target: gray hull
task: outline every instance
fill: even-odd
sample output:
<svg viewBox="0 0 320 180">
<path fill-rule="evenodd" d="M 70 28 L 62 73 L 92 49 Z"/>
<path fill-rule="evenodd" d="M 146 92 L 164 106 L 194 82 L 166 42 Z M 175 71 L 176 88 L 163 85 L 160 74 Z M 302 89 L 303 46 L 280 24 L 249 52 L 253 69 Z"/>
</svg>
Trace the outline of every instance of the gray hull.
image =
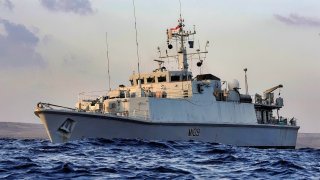
<svg viewBox="0 0 320 180">
<path fill-rule="evenodd" d="M 181 123 L 156 123 L 143 121 L 135 119 L 99 114 L 77 112 L 56 110 L 40 110 L 35 112 L 40 118 L 46 129 L 51 141 L 55 143 L 59 143 L 85 138 L 103 138 L 110 139 L 117 138 L 134 139 L 157 140 L 194 140 L 198 141 L 219 143 L 240 146 L 261 147 L 266 148 L 270 147 L 281 148 L 295 148 L 296 144 L 297 135 L 299 127 L 295 126 L 277 125 L 256 125 L 234 124 L 215 124 Z"/>
</svg>

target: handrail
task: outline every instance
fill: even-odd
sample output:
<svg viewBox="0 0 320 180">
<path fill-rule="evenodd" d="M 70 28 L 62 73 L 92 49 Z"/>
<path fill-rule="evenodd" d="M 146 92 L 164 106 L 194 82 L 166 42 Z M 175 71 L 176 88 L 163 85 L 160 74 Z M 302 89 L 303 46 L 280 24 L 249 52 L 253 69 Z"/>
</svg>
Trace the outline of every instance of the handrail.
<svg viewBox="0 0 320 180">
<path fill-rule="evenodd" d="M 45 103 L 39 102 L 38 104 L 37 102 L 37 107 L 40 108 L 47 108 L 45 107 L 52 109 L 54 109 L 50 106 L 57 107 L 67 109 L 75 111 L 76 109 L 68 107 L 57 105 L 49 103 Z"/>
<path fill-rule="evenodd" d="M 98 91 L 94 91 L 84 92 L 80 92 L 78 95 L 78 101 L 83 100 L 93 100 L 98 98 L 102 96 L 102 94 L 99 95 L 95 94 L 92 93 L 100 93 L 105 92 L 106 95 L 109 91 L 110 90 L 100 90 Z"/>
</svg>

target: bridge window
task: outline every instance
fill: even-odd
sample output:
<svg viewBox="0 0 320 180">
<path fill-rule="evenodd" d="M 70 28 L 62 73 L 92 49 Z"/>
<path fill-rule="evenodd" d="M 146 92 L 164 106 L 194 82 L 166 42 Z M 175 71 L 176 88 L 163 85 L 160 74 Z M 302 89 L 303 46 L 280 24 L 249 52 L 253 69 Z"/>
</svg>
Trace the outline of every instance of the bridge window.
<svg viewBox="0 0 320 180">
<path fill-rule="evenodd" d="M 158 82 L 166 82 L 166 77 L 165 76 L 163 77 L 158 77 Z"/>
<path fill-rule="evenodd" d="M 171 76 L 171 82 L 180 81 L 180 76 Z"/>
<path fill-rule="evenodd" d="M 139 79 L 141 80 L 141 84 L 144 84 L 144 79 Z M 136 81 L 138 85 L 138 78 Z"/>
<path fill-rule="evenodd" d="M 184 81 L 188 80 L 186 75 L 183 75 L 182 78 L 183 82 Z"/>
<path fill-rule="evenodd" d="M 182 77 L 182 81 L 187 81 L 192 79 L 192 75 L 183 75 Z"/>
<path fill-rule="evenodd" d="M 147 79 L 147 83 L 154 83 L 155 82 L 155 78 L 154 77 L 150 77 L 148 78 Z"/>
</svg>

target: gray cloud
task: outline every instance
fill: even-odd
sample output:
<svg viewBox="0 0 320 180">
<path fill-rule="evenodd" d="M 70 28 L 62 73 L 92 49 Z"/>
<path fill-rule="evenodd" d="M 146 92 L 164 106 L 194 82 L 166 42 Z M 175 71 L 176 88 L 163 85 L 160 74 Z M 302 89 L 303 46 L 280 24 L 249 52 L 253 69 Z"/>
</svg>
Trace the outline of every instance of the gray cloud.
<svg viewBox="0 0 320 180">
<path fill-rule="evenodd" d="M 76 14 L 85 15 L 92 14 L 93 12 L 93 10 L 91 4 L 89 0 L 40 0 L 41 4 L 46 8 L 52 11 L 53 11 L 71 12 Z"/>
<path fill-rule="evenodd" d="M 301 16 L 297 14 L 291 14 L 288 16 L 284 16 L 276 14 L 276 15 L 273 16 L 279 21 L 288 25 L 305 26 L 315 27 L 319 27 L 320 25 L 320 19 L 318 18 L 313 17 L 309 17 Z"/>
<path fill-rule="evenodd" d="M 2 0 L 4 1 L 0 1 L 0 6 L 2 6 L 11 10 L 13 10 L 14 6 L 12 2 L 9 0 Z"/>
<path fill-rule="evenodd" d="M 15 24 L 7 20 L 0 19 L 0 24 L 2 24 L 6 32 L 5 34 L 0 34 L 0 68 L 15 67 L 25 67 L 38 66 L 42 67 L 46 66 L 46 62 L 43 59 L 40 54 L 36 52 L 36 47 L 39 42 L 39 38 L 25 27 L 24 25 L 19 24 Z"/>
</svg>

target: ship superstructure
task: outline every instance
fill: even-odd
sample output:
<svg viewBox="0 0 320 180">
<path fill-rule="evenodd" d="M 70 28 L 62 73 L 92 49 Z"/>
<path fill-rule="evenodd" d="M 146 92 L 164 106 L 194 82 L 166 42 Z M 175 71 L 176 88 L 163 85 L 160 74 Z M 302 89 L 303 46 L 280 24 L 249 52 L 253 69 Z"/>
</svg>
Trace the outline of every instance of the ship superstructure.
<svg viewBox="0 0 320 180">
<path fill-rule="evenodd" d="M 283 100 L 280 96 L 274 100 L 274 90 L 284 87 L 280 85 L 264 91 L 264 97 L 258 94 L 254 96 L 255 103 L 247 92 L 241 95 L 238 80 L 227 82 L 211 74 L 199 74 L 194 77 L 190 70 L 188 60 L 195 56 L 199 56 L 197 65 L 200 69 L 204 62 L 200 55 L 208 53 L 206 49 L 202 53 L 199 48 L 194 52 L 187 53 L 187 49 L 193 49 L 195 30 L 189 31 L 184 29 L 184 20 L 180 17 L 178 21 L 178 27 L 167 29 L 167 49 L 165 55 L 154 61 L 159 64 L 156 69 L 148 73 L 134 73 L 129 78 L 130 86 L 121 85 L 105 94 L 93 99 L 80 97 L 75 109 L 49 109 L 55 105 L 44 103 L 39 103 L 35 112 L 45 126 L 52 142 L 65 142 L 71 140 L 85 138 L 133 138 L 153 140 L 196 140 L 244 146 L 291 148 L 295 147 L 298 129 L 294 118 L 289 121 L 279 116 L 279 111 L 283 106 Z M 168 58 L 176 59 L 179 67 L 175 70 L 168 70 L 165 66 L 165 60 Z M 176 54 L 169 56 L 168 51 L 173 51 L 172 41 L 177 43 Z M 273 114 L 277 110 L 277 117 Z"/>
</svg>

